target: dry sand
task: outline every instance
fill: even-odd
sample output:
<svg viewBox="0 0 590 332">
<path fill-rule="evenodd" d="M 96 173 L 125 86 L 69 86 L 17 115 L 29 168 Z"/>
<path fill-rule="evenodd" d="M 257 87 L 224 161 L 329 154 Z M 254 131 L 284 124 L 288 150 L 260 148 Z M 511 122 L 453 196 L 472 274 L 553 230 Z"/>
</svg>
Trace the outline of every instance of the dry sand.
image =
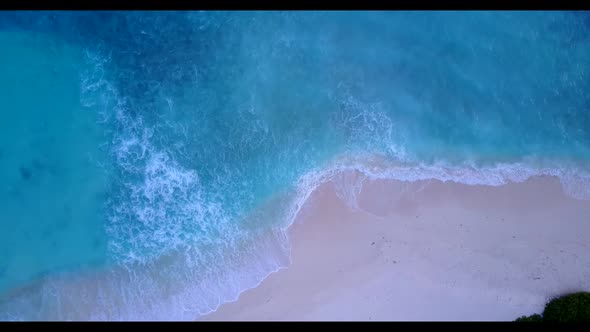
<svg viewBox="0 0 590 332">
<path fill-rule="evenodd" d="M 450 182 L 424 181 L 410 183 L 390 180 L 366 180 L 358 199 L 358 209 L 347 206 L 336 194 L 333 183 L 325 183 L 312 195 L 290 230 L 292 261 L 289 267 L 272 274 L 257 287 L 242 293 L 236 302 L 224 304 L 215 312 L 200 319 L 207 320 L 513 320 L 519 316 L 540 312 L 548 298 L 565 292 L 590 289 L 590 201 L 576 200 L 565 195 L 557 177 L 536 177 L 521 183 L 513 183 L 497 187 L 464 185 Z"/>
</svg>

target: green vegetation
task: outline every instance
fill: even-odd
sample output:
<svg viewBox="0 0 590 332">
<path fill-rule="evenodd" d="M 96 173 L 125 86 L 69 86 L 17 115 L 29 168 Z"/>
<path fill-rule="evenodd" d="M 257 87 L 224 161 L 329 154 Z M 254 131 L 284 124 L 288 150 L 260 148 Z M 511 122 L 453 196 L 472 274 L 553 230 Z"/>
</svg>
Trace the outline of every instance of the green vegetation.
<svg viewBox="0 0 590 332">
<path fill-rule="evenodd" d="M 543 312 L 542 315 L 536 314 L 529 316 L 522 316 L 515 320 L 518 322 L 534 322 L 585 323 L 590 323 L 590 293 L 586 292 L 579 292 L 566 295 L 554 299 L 547 303 Z"/>
<path fill-rule="evenodd" d="M 518 322 L 542 322 L 543 320 L 542 316 L 538 314 L 533 314 L 535 315 L 527 316 L 522 316 L 516 319 L 515 321 Z"/>
</svg>

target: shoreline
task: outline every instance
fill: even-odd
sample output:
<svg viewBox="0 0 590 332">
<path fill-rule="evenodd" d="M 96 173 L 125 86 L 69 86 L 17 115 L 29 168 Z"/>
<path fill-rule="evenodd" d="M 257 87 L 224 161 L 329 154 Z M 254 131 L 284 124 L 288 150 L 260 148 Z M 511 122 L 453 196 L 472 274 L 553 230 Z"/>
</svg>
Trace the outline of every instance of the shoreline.
<svg viewBox="0 0 590 332">
<path fill-rule="evenodd" d="M 157 270 L 146 271 L 147 280 L 161 280 L 160 301 L 150 303 L 136 302 L 150 311 L 159 306 L 175 318 L 204 320 L 503 320 L 540 311 L 549 297 L 565 292 L 590 289 L 590 243 L 581 236 L 590 230 L 590 219 L 582 217 L 590 214 L 590 202 L 573 198 L 564 192 L 562 180 L 558 177 L 542 175 L 498 186 L 461 184 L 453 181 L 427 180 L 406 181 L 373 178 L 360 171 L 348 169 L 336 174 L 312 175 L 306 180 L 313 188 L 305 187 L 301 195 L 277 198 L 261 206 L 249 219 L 275 217 L 275 208 L 289 202 L 295 217 L 284 232 L 276 229 L 264 233 L 255 241 L 257 249 L 246 245 L 243 249 L 255 255 L 246 260 L 236 260 L 227 274 L 254 270 L 255 274 L 238 280 L 243 290 L 234 295 L 224 291 L 219 303 L 206 305 L 211 311 L 195 316 L 189 311 L 178 314 L 177 309 L 193 306 L 191 299 L 198 298 L 203 280 L 185 281 L 181 302 L 176 303 L 165 288 L 172 287 L 173 281 L 156 277 Z M 559 283 L 560 275 L 550 271 L 550 282 L 541 288 L 524 286 L 524 281 L 540 284 L 543 276 L 535 275 L 544 268 L 536 265 L 532 272 L 526 270 L 523 259 L 538 260 L 526 245 L 533 242 L 538 250 L 543 238 L 553 247 L 557 239 L 567 250 L 562 255 L 545 259 L 544 266 L 560 264 L 551 261 L 567 259 L 565 269 L 589 281 L 567 277 Z M 129 283 L 128 276 L 113 279 L 108 272 L 55 279 L 63 290 L 89 292 L 93 294 L 103 288 L 116 303 L 124 299 L 109 283 Z M 67 316 L 75 320 L 135 317 L 133 312 L 112 316 L 118 310 L 128 310 L 125 305 L 94 316 L 96 307 L 90 303 L 78 303 L 74 297 L 62 303 L 59 310 L 73 310 Z M 448 306 L 447 301 L 455 301 L 455 306 L 466 312 L 465 316 L 452 313 L 429 316 L 437 307 L 424 311 L 416 309 L 418 305 Z M 510 271 L 528 276 L 517 280 L 516 284 L 488 276 Z M 394 300 L 396 293 L 413 300 L 412 312 Z M 565 235 L 552 234 L 556 218 L 564 218 Z M 476 310 L 478 302 L 497 312 L 498 316 L 483 316 Z M 535 237 L 525 232 L 538 217 L 541 221 Z M 18 292 L 30 293 L 32 288 L 45 287 L 45 279 Z M 499 268 L 499 272 L 479 265 L 475 258 Z M 340 306 L 362 303 L 359 312 Z M 572 258 L 582 263 L 582 268 L 572 268 Z M 503 245 L 496 247 L 485 238 L 489 236 Z M 384 311 L 392 304 L 397 307 L 395 313 Z M 479 235 L 485 240 L 480 243 L 469 236 Z M 505 304 L 506 308 L 498 307 L 493 298 Z M 286 234 L 285 242 L 273 233 Z M 508 268 L 501 264 L 508 253 Z M 408 294 L 408 284 L 415 294 Z M 346 293 L 353 288 L 358 294 Z M 315 307 L 304 310 L 311 302 Z M 165 268 L 171 264 L 155 264 Z M 376 303 L 364 303 L 373 298 Z M 524 256 L 517 249 L 524 249 Z M 294 290 L 285 292 L 284 287 Z"/>
<path fill-rule="evenodd" d="M 522 315 L 538 312 L 550 297 L 570 290 L 590 290 L 590 243 L 581 236 L 590 229 L 590 203 L 565 195 L 558 177 L 537 176 L 520 183 L 510 183 L 499 186 L 470 185 L 434 180 L 407 182 L 392 180 L 371 180 L 355 172 L 348 172 L 349 176 L 364 178 L 356 200 L 345 203 L 337 193 L 334 180 L 321 184 L 310 196 L 288 232 L 292 248 L 290 266 L 271 273 L 256 287 L 242 292 L 237 301 L 222 304 L 215 312 L 203 316 L 198 320 L 513 320 Z"/>
</svg>

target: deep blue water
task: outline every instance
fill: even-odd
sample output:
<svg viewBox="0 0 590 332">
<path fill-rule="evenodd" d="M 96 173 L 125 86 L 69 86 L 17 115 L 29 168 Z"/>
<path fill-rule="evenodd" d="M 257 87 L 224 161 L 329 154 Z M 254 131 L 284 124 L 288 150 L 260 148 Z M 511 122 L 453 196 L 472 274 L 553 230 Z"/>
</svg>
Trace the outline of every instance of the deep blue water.
<svg viewBox="0 0 590 332">
<path fill-rule="evenodd" d="M 0 295 L 0 319 L 192 319 L 217 307 L 288 261 L 288 245 L 282 233 L 314 185 L 342 168 L 353 167 L 374 175 L 408 180 L 430 178 L 496 185 L 538 174 L 560 175 L 566 192 L 581 200 L 590 197 L 590 18 L 586 12 L 4 12 L 0 13 L 0 183 Z M 374 156 L 388 165 L 377 170 L 367 166 Z M 284 254 L 269 254 L 277 244 Z"/>
</svg>

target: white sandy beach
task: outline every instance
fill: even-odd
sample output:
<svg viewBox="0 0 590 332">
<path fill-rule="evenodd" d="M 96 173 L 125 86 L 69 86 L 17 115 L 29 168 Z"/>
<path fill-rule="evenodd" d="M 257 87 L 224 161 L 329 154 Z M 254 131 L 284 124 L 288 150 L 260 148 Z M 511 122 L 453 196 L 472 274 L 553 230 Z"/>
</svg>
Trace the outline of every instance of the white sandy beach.
<svg viewBox="0 0 590 332">
<path fill-rule="evenodd" d="M 513 320 L 519 316 L 541 312 L 548 298 L 566 292 L 590 289 L 590 201 L 578 200 L 565 195 L 557 177 L 536 177 L 521 183 L 513 183 L 498 187 L 464 185 L 450 182 L 430 181 L 407 183 L 391 180 L 365 181 L 358 200 L 360 209 L 355 211 L 337 197 L 332 183 L 326 183 L 316 190 L 291 228 L 292 261 L 289 267 L 272 274 L 257 287 L 242 293 L 236 302 L 224 304 L 215 312 L 200 319 L 207 320 Z"/>
</svg>

